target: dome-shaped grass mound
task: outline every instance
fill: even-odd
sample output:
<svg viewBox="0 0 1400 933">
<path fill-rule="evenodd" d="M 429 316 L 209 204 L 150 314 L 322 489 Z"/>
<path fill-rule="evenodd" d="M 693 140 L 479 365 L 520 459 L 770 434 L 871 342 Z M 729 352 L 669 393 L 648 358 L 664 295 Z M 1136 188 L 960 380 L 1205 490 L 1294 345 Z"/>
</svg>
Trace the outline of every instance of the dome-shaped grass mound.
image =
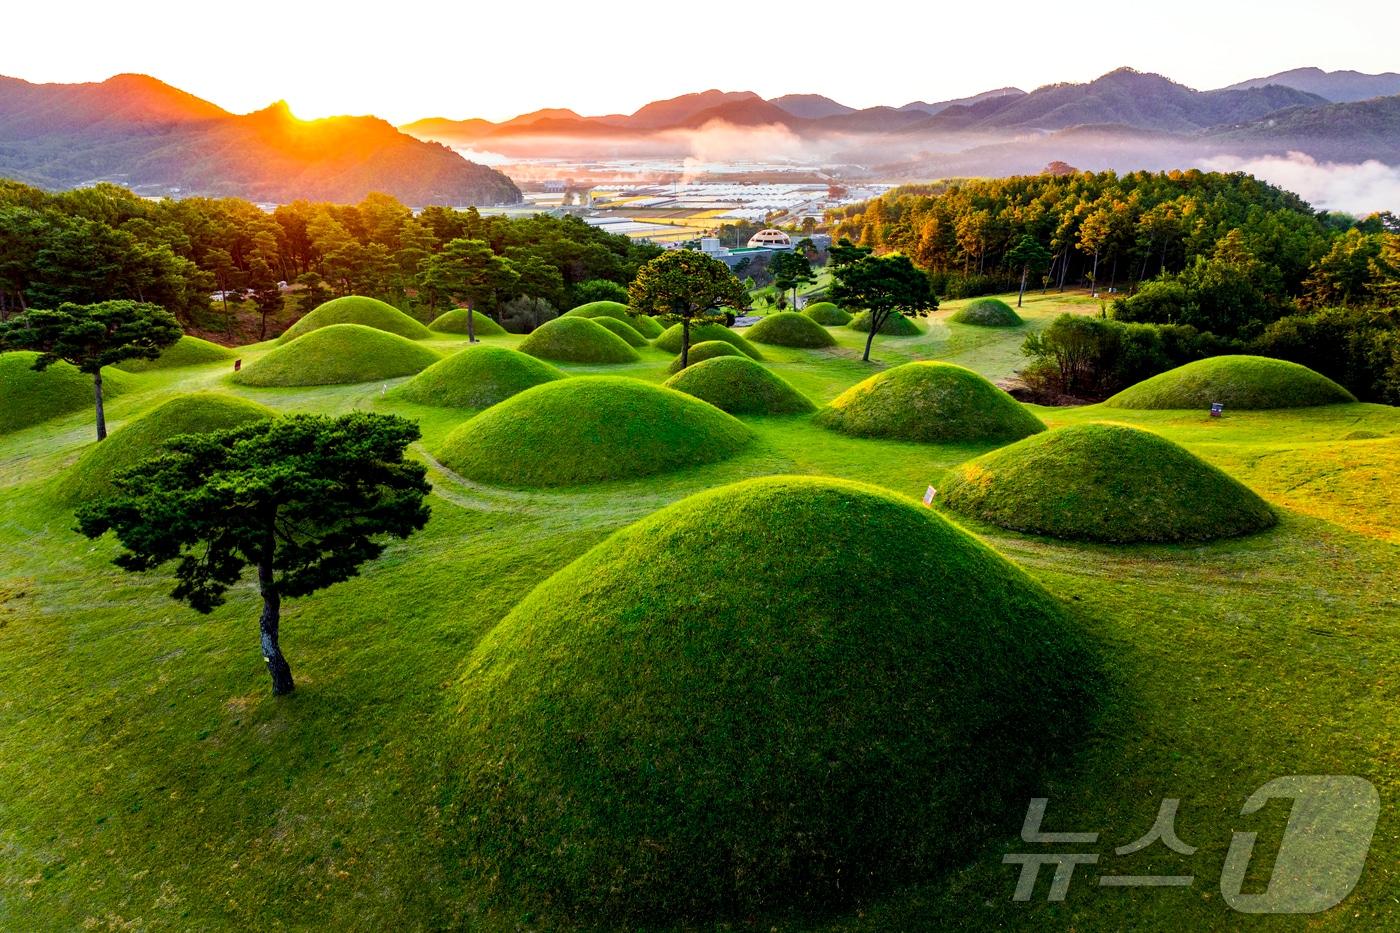
<svg viewBox="0 0 1400 933">
<path fill-rule="evenodd" d="M 1053 537 L 1114 543 L 1202 541 L 1251 533 L 1272 526 L 1277 520 L 1268 505 L 1247 487 L 1180 446 L 1154 433 L 1118 424 L 1083 424 L 1038 434 L 970 461 L 952 470 L 940 491 L 940 502 L 953 511 L 1009 529 Z"/>
<path fill-rule="evenodd" d="M 825 301 L 811 304 L 801 312 L 817 323 L 826 326 L 843 326 L 850 323 L 853 316 L 834 303 Z"/>
<path fill-rule="evenodd" d="M 1215 402 L 1223 403 L 1227 409 L 1283 409 L 1355 402 L 1355 397 L 1344 388 L 1321 374 L 1296 363 L 1258 356 L 1228 355 L 1199 360 L 1160 374 L 1119 392 L 1104 403 L 1110 407 L 1133 409 L 1205 409 Z"/>
<path fill-rule="evenodd" d="M 64 476 L 59 485 L 59 496 L 67 502 L 85 501 L 113 490 L 113 479 L 120 472 L 160 453 L 165 442 L 178 435 L 204 433 L 235 427 L 249 422 L 275 417 L 275 411 L 262 405 L 233 396 L 216 393 L 195 393 L 175 398 L 125 424 L 103 441 L 90 446 Z"/>
<path fill-rule="evenodd" d="M 536 385 L 564 378 L 566 374 L 545 362 L 523 353 L 502 347 L 479 345 L 462 350 L 432 365 L 390 393 L 406 401 L 433 406 L 485 409 Z"/>
<path fill-rule="evenodd" d="M 975 299 L 949 317 L 949 321 L 964 324 L 989 327 L 1014 327 L 1020 325 L 1024 322 L 1014 309 L 1005 302 L 996 298 L 984 297 Z"/>
<path fill-rule="evenodd" d="M 156 360 L 149 360 L 137 358 L 123 361 L 116 366 L 127 372 L 140 372 L 159 369 L 167 369 L 227 361 L 231 360 L 237 356 L 236 351 L 196 337 L 185 335 L 169 347 Z"/>
<path fill-rule="evenodd" d="M 461 334 L 468 334 L 468 321 L 470 316 L 472 331 L 476 337 L 506 335 L 505 329 L 498 323 L 481 312 L 458 308 L 448 311 L 434 319 L 428 326 L 429 331 L 438 333 Z"/>
<path fill-rule="evenodd" d="M 532 332 L 519 346 L 520 351 L 542 359 L 590 364 L 608 364 L 634 362 L 640 359 L 639 354 L 621 338 L 590 318 L 566 316 L 550 320 Z"/>
<path fill-rule="evenodd" d="M 716 461 L 732 455 L 751 440 L 751 432 L 739 421 L 712 406 L 682 393 L 628 378 L 593 376 L 550 382 L 531 388 L 477 415 L 447 437 L 437 457 L 446 465 L 467 478 L 492 484 L 515 486 L 563 486 L 643 476 Z"/>
<path fill-rule="evenodd" d="M 601 317 L 608 317 L 630 324 L 632 320 L 632 315 L 628 306 L 624 303 L 607 300 L 584 303 L 566 312 L 564 316 L 583 317 L 593 319 Z"/>
<path fill-rule="evenodd" d="M 64 362 L 54 363 L 41 372 L 32 369 L 37 353 L 26 351 L 0 353 L 0 433 L 6 433 L 37 424 L 82 409 L 95 410 L 93 377 Z M 131 388 L 132 382 L 130 377 L 112 367 L 105 367 L 102 372 L 104 396 L 109 399 Z"/>
<path fill-rule="evenodd" d="M 766 316 L 748 329 L 746 338 L 757 343 L 800 348 L 822 348 L 835 346 L 836 341 L 824 327 L 802 313 L 793 311 L 783 311 Z"/>
<path fill-rule="evenodd" d="M 725 356 L 735 356 L 747 358 L 739 348 L 732 344 L 721 340 L 713 340 L 691 345 L 687 355 L 690 366 L 708 359 Z M 674 374 L 682 371 L 682 357 L 678 354 L 668 367 L 668 372 Z"/>
<path fill-rule="evenodd" d="M 277 347 L 234 374 L 233 379 L 240 383 L 253 386 L 302 386 L 357 383 L 416 374 L 442 358 L 437 352 L 394 334 L 359 324 L 335 324 L 319 328 L 285 345 Z"/>
<path fill-rule="evenodd" d="M 724 355 L 692 364 L 668 380 L 666 386 L 696 397 L 732 414 L 800 414 L 814 412 L 815 405 L 782 378 L 762 365 L 743 356 L 735 351 L 734 355 Z"/>
<path fill-rule="evenodd" d="M 871 377 L 845 391 L 817 416 L 823 426 L 851 435 L 927 442 L 1014 441 L 1045 430 L 1045 425 L 1015 399 L 973 371 L 952 364 L 936 362 L 915 362 L 898 366 Z"/>
<path fill-rule="evenodd" d="M 428 337 L 430 333 L 426 327 L 395 307 L 377 299 L 361 296 L 345 296 L 325 302 L 301 318 L 278 338 L 278 342 L 285 344 L 317 329 L 336 324 L 357 324 L 416 340 Z"/>
<path fill-rule="evenodd" d="M 636 315 L 628 319 L 628 323 L 648 340 L 654 340 L 664 334 L 664 328 L 655 318 L 645 315 Z"/>
<path fill-rule="evenodd" d="M 1018 568 L 940 516 L 874 487 L 838 480 L 777 476 L 721 487 L 678 502 L 616 533 L 541 584 L 476 645 L 456 689 L 457 814 L 467 863 L 493 891 L 609 929 L 834 905 L 962 864 L 1025 799 L 1044 766 L 1081 731 L 1098 681 L 1081 636 L 1046 592 Z"/>
<path fill-rule="evenodd" d="M 692 347 L 704 342 L 719 340 L 730 343 L 752 359 L 759 360 L 763 358 L 761 352 L 755 346 L 742 336 L 729 328 L 717 323 L 706 323 L 690 327 L 690 343 Z M 658 348 L 671 353 L 680 353 L 683 336 L 681 323 L 677 323 L 666 329 L 652 344 Z"/>
<path fill-rule="evenodd" d="M 601 315 L 590 320 L 608 330 L 620 338 L 630 346 L 635 348 L 648 345 L 650 341 L 628 323 L 610 316 Z"/>
<path fill-rule="evenodd" d="M 909 337 L 920 336 L 923 332 L 912 319 L 902 314 L 895 313 L 890 315 L 881 326 L 879 335 L 898 337 Z M 855 315 L 846 326 L 853 330 L 864 333 L 870 330 L 870 316 L 868 311 L 862 311 Z"/>
</svg>

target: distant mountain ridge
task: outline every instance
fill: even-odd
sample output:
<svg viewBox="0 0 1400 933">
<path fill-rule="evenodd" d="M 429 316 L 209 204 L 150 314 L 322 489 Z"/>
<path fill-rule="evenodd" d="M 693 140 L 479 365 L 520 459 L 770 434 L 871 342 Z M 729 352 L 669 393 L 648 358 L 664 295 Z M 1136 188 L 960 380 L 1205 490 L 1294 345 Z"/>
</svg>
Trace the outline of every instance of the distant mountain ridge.
<svg viewBox="0 0 1400 933">
<path fill-rule="evenodd" d="M 284 202 L 302 198 L 354 203 L 373 191 L 388 193 L 411 205 L 434 203 L 489 205 L 518 202 L 522 196 L 512 181 L 495 170 L 468 161 L 448 147 L 415 138 L 374 117 L 337 117 L 313 121 L 298 121 L 282 101 L 254 114 L 236 115 L 148 76 L 123 74 L 95 84 L 37 84 L 0 76 L 0 175 L 50 188 L 70 187 L 101 180 L 117 180 L 141 192 L 240 196 L 257 201 Z"/>
<path fill-rule="evenodd" d="M 1239 90 L 1263 87 L 1271 84 L 1289 87 L 1317 95 L 1335 103 L 1355 102 L 1400 94 L 1400 73 L 1366 74 L 1349 70 L 1327 72 L 1315 66 L 1289 70 L 1260 78 L 1250 79 L 1230 86 L 1224 90 Z"/>
</svg>

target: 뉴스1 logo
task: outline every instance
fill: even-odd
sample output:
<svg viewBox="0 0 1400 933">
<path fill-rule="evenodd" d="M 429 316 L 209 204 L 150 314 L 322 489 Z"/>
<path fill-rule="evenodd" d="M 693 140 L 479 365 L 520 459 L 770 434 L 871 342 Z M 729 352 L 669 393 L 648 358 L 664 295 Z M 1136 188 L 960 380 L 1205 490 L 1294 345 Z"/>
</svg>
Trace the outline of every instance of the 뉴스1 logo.
<svg viewBox="0 0 1400 933">
<path fill-rule="evenodd" d="M 1225 902 L 1236 911 L 1259 914 L 1312 914 L 1332 908 L 1347 897 L 1360 879 L 1379 814 L 1379 796 L 1373 784 L 1361 777 L 1338 775 L 1291 775 L 1270 781 L 1248 797 L 1239 813 L 1244 817 L 1258 812 L 1270 799 L 1292 799 L 1288 820 L 1266 889 L 1257 895 L 1242 892 L 1249 864 L 1268 853 L 1255 853 L 1257 833 L 1234 831 L 1218 884 Z M 1012 900 L 1031 901 L 1043 866 L 1054 866 L 1046 899 L 1050 901 L 1063 901 L 1079 866 L 1099 866 L 1101 853 L 1091 852 L 1007 853 L 1002 862 L 1021 866 Z M 1127 856 L 1159 844 L 1181 856 L 1191 857 L 1198 849 L 1179 838 L 1175 823 L 1180 799 L 1164 798 L 1152 827 L 1141 838 L 1112 850 L 1116 856 Z M 1029 803 L 1020 838 L 1028 844 L 1089 845 L 1098 842 L 1099 832 L 1049 832 L 1041 830 L 1049 799 L 1034 798 Z M 1101 872 L 1096 880 L 1099 887 L 1190 887 L 1197 879 L 1191 874 L 1151 876 Z"/>
</svg>

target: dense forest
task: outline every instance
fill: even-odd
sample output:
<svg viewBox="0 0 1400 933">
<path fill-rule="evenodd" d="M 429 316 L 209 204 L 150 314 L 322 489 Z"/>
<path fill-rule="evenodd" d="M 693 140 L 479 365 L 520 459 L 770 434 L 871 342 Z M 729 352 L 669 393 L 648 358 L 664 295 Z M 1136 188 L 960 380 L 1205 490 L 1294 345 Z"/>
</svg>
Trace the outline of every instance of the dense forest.
<svg viewBox="0 0 1400 933">
<path fill-rule="evenodd" d="M 355 206 L 295 201 L 269 212 L 236 198 L 143 199 L 110 184 L 52 194 L 14 182 L 0 181 L 0 318 L 27 308 L 127 298 L 157 303 L 176 314 L 186 329 L 235 341 L 251 336 L 239 328 L 251 310 L 258 319 L 253 337 L 330 295 L 355 294 L 375 296 L 424 318 L 470 294 L 479 310 L 494 314 L 508 303 L 524 297 L 535 314 L 567 309 L 580 301 L 623 296 L 638 267 L 659 252 L 659 248 L 600 231 L 575 218 L 540 215 L 514 219 L 432 205 L 416 214 L 392 197 L 374 193 Z M 473 289 L 447 282 L 447 263 L 432 261 L 457 240 L 451 270 L 464 274 L 476 265 L 486 286 Z M 233 299 L 210 303 L 213 293 Z"/>
<path fill-rule="evenodd" d="M 834 234 L 881 251 L 902 252 L 929 272 L 940 295 L 953 298 L 1016 290 L 1024 283 L 1039 289 L 1087 286 L 1105 300 L 1105 324 L 1066 323 L 1026 349 L 1035 360 L 1027 375 L 1052 383 L 1055 390 L 1082 397 L 1102 396 L 1164 368 L 1217 353 L 1250 352 L 1296 360 L 1339 380 L 1361 397 L 1400 403 L 1400 217 L 1382 212 L 1363 219 L 1315 210 L 1293 194 L 1245 175 L 1191 171 L 1160 173 L 1066 173 L 902 187 L 882 197 L 831 213 Z M 1072 372 L 1057 365 L 1056 340 L 1098 344 L 1079 355 L 1098 356 L 1097 365 L 1077 364 Z"/>
</svg>

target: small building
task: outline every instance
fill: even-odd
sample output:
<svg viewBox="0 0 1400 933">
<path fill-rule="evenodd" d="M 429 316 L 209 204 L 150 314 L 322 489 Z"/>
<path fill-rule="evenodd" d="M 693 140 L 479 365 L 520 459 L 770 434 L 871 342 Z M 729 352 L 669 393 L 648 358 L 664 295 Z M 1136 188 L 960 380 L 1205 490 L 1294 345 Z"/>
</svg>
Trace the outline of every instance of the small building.
<svg viewBox="0 0 1400 933">
<path fill-rule="evenodd" d="M 781 230 L 769 228 L 761 230 L 749 239 L 748 244 L 749 248 L 785 249 L 791 249 L 792 245 L 789 236 Z"/>
</svg>

